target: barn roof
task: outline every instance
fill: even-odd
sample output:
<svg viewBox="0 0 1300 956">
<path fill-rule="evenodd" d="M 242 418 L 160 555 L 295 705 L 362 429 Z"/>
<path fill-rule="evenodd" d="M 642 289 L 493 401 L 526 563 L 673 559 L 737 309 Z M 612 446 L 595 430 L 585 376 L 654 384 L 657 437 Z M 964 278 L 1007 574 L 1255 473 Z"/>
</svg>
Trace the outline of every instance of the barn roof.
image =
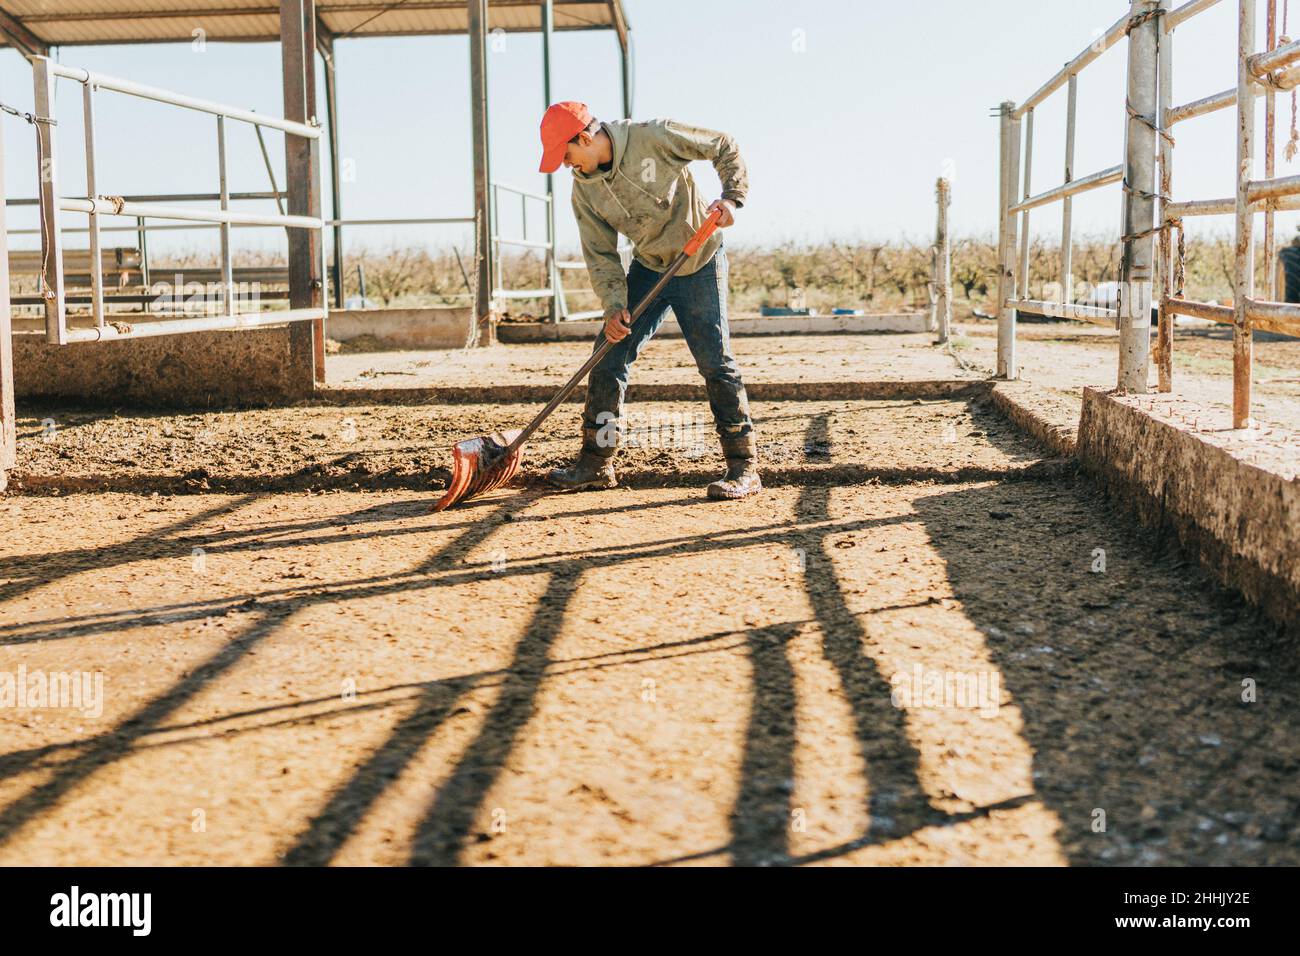
<svg viewBox="0 0 1300 956">
<path fill-rule="evenodd" d="M 69 45 L 191 41 L 200 28 L 208 40 L 241 41 L 279 41 L 279 4 L 274 0 L 58 0 L 0 0 L 0 43 L 42 53 L 41 47 Z M 335 39 L 364 36 L 452 35 L 468 32 L 467 0 L 315 0 L 320 32 Z M 627 23 L 621 0 L 556 0 L 553 5 L 555 30 L 614 29 L 625 44 Z M 542 0 L 490 0 L 488 28 L 514 32 L 540 31 Z"/>
</svg>

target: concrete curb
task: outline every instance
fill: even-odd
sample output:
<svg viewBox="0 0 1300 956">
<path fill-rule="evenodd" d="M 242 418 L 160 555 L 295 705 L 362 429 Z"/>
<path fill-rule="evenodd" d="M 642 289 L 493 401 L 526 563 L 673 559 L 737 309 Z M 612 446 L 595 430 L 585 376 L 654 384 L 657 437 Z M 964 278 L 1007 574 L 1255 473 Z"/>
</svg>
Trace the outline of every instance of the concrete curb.
<svg viewBox="0 0 1300 956">
<path fill-rule="evenodd" d="M 772 335 L 819 335 L 839 333 L 923 333 L 928 331 L 928 316 L 924 313 L 884 313 L 868 315 L 844 315 L 777 317 L 731 317 L 728 323 L 731 336 Z M 604 325 L 600 320 L 582 320 L 559 323 L 525 322 L 502 322 L 497 325 L 497 341 L 507 344 L 517 344 L 558 341 L 593 341 Z M 680 338 L 682 334 L 675 317 L 669 317 L 655 333 L 656 337 Z"/>
<path fill-rule="evenodd" d="M 1009 420 L 1058 455 L 1074 456 L 1076 452 L 1081 399 L 1023 381 L 1003 381 L 992 384 L 991 395 L 994 406 Z"/>
<path fill-rule="evenodd" d="M 988 393 L 993 383 L 980 379 L 944 379 L 940 380 L 852 382 L 752 382 L 745 388 L 751 401 L 887 400 L 967 398 Z M 384 404 L 473 404 L 546 403 L 560 387 L 556 385 L 435 386 L 408 388 L 320 388 L 306 404 L 357 405 Z M 629 386 L 627 402 L 682 401 L 707 401 L 704 384 L 691 383 L 669 384 L 643 383 Z M 584 389 L 577 389 L 568 401 L 577 403 L 584 399 Z"/>
<path fill-rule="evenodd" d="M 1078 436 L 1078 457 L 1084 469 L 1094 475 L 1114 498 L 1124 503 L 1145 528 L 1173 532 L 1182 546 L 1225 585 L 1237 590 L 1295 637 L 1300 637 L 1300 454 L 1296 449 L 1296 435 L 1279 428 L 1254 435 L 1221 431 L 1200 431 L 1196 422 L 1221 420 L 1224 413 L 1173 399 L 1160 399 L 1167 409 L 1141 408 L 1142 397 L 1120 397 L 1085 387 Z"/>
</svg>

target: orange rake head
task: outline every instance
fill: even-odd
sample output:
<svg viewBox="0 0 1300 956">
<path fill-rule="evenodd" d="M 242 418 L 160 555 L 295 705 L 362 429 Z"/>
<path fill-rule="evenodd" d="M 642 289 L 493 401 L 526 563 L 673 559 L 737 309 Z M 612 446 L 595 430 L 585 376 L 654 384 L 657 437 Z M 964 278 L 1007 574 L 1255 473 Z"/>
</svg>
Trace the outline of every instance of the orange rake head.
<svg viewBox="0 0 1300 956">
<path fill-rule="evenodd" d="M 503 485 L 519 471 L 522 454 L 522 446 L 511 452 L 507 451 L 510 445 L 520 434 L 522 430 L 511 430 L 478 437 L 457 443 L 452 449 L 453 459 L 452 477 L 442 498 L 435 503 L 433 511 L 441 511 L 453 505 Z"/>
</svg>

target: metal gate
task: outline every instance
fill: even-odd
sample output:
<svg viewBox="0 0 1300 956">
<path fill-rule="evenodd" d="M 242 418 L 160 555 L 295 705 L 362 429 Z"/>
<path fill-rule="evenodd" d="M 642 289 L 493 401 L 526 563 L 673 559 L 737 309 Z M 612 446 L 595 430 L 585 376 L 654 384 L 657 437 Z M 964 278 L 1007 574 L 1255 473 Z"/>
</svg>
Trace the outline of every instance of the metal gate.
<svg viewBox="0 0 1300 956">
<path fill-rule="evenodd" d="M 1160 392 L 1172 390 L 1173 315 L 1198 316 L 1233 326 L 1233 428 L 1245 428 L 1250 422 L 1252 371 L 1252 328 L 1300 336 L 1300 306 L 1254 297 L 1254 216 L 1265 215 L 1265 255 L 1269 289 L 1273 288 L 1275 211 L 1300 209 L 1300 176 L 1274 177 L 1275 94 L 1300 86 L 1300 41 L 1277 46 L 1277 0 L 1267 0 L 1266 50 L 1256 50 L 1257 0 L 1237 0 L 1239 25 L 1236 50 L 1238 86 L 1178 107 L 1171 104 L 1175 28 L 1222 1 L 1195 0 L 1167 10 L 1156 0 L 1133 0 L 1128 12 L 1024 102 L 1001 104 L 998 350 L 998 375 L 1017 379 L 1016 311 L 1114 324 L 1119 332 L 1119 389 L 1146 394 L 1151 353 L 1150 318 L 1153 300 L 1159 309 L 1156 356 Z M 1121 184 L 1123 234 L 1118 304 L 1115 309 L 1074 303 L 1071 257 L 1071 196 L 1116 183 Z M 1124 162 L 1077 178 L 1073 175 L 1077 83 L 1080 73 L 1110 47 L 1128 40 Z M 1221 199 L 1174 201 L 1172 190 L 1175 123 L 1235 106 L 1238 144 L 1235 196 Z M 1188 300 L 1183 294 L 1182 222 L 1186 216 L 1228 214 L 1235 215 L 1234 303 L 1231 307 Z M 1034 110 L 1061 87 L 1066 87 L 1066 139 L 1063 183 L 1044 192 L 1030 195 Z M 1029 299 L 1029 211 L 1054 202 L 1062 202 L 1061 291 L 1055 300 Z M 1264 179 L 1254 179 L 1256 97 L 1266 96 Z M 1158 299 L 1152 296 L 1157 268 L 1162 282 Z"/>
<path fill-rule="evenodd" d="M 230 120 L 281 131 L 290 136 L 319 141 L 322 132 L 317 125 L 291 121 L 53 62 L 46 57 L 33 57 L 35 115 L 33 120 L 38 146 L 41 249 L 39 292 L 44 301 L 47 341 L 58 345 L 110 339 L 132 338 L 325 319 L 326 307 L 238 312 L 233 277 L 230 231 L 233 226 L 279 227 L 317 231 L 324 269 L 323 219 L 316 217 L 278 213 L 260 214 L 231 210 L 227 176 L 226 122 Z M 209 114 L 215 118 L 214 143 L 218 156 L 219 211 L 137 201 L 100 193 L 96 174 L 95 105 L 99 91 L 109 91 Z M 101 251 L 100 220 L 104 216 L 187 221 L 217 225 L 220 231 L 220 300 L 217 314 L 158 318 L 158 311 L 147 321 L 132 321 L 106 314 Z M 57 129 L 53 91 L 58 76 L 82 84 L 86 196 L 62 196 L 59 183 Z M 67 321 L 63 248 L 57 214 L 70 211 L 88 215 L 92 328 L 71 328 Z"/>
</svg>

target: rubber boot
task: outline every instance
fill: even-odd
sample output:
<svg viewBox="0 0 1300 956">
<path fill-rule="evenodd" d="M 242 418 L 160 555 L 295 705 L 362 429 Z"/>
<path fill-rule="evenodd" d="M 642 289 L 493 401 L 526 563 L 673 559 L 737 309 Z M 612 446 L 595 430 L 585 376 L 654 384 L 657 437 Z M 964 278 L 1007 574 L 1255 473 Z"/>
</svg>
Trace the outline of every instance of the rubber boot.
<svg viewBox="0 0 1300 956">
<path fill-rule="evenodd" d="M 743 436 L 723 437 L 721 442 L 727 465 L 726 474 L 720 479 L 709 484 L 707 488 L 708 498 L 714 500 L 736 500 L 755 494 L 763 489 L 757 469 L 756 441 L 752 433 Z"/>
<path fill-rule="evenodd" d="M 582 446 L 579 456 L 573 464 L 567 467 L 553 469 L 546 477 L 548 483 L 563 490 L 581 490 L 608 489 L 616 487 L 617 481 L 613 465 L 613 457 L 617 446 L 602 446 L 597 440 L 598 430 L 584 428 Z"/>
</svg>

